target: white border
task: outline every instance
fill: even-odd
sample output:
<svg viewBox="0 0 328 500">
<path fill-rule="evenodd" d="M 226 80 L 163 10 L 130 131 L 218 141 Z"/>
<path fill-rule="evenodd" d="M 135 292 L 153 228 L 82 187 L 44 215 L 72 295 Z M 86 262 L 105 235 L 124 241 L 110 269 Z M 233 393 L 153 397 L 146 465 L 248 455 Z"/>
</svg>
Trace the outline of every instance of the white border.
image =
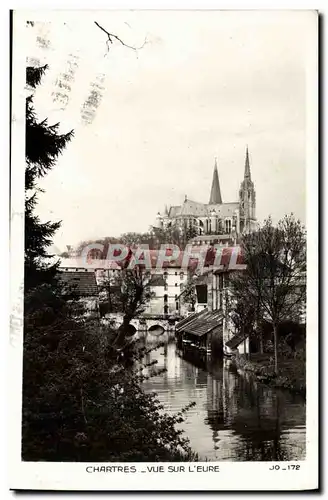
<svg viewBox="0 0 328 500">
<path fill-rule="evenodd" d="M 116 490 L 199 490 L 299 490 L 317 487 L 318 456 L 317 443 L 318 419 L 317 411 L 318 363 L 317 309 L 318 303 L 318 264 L 317 208 L 318 204 L 317 179 L 318 152 L 317 143 L 318 131 L 316 62 L 317 58 L 317 49 L 309 45 L 313 67 L 308 67 L 307 90 L 308 97 L 307 116 L 308 131 L 307 156 L 307 205 L 308 227 L 308 330 L 312 336 L 308 336 L 307 351 L 307 385 L 308 389 L 307 404 L 307 459 L 301 463 L 301 472 L 272 472 L 268 470 L 274 462 L 220 463 L 220 473 L 207 473 L 204 477 L 201 473 L 158 474 L 85 473 L 85 467 L 89 464 L 45 463 L 25 463 L 20 461 L 21 385 L 22 347 L 21 343 L 22 331 L 20 326 L 14 330 L 19 336 L 12 336 L 9 350 L 10 374 L 10 413 L 11 417 L 9 458 L 10 464 L 10 487 L 18 489 Z M 11 232 L 11 308 L 15 303 L 21 311 L 22 299 L 19 289 L 21 285 L 23 248 L 23 232 L 22 199 L 25 160 L 24 153 L 25 94 L 24 90 L 25 70 L 25 55 L 16 44 L 13 55 L 14 64 L 13 109 L 16 117 L 12 129 L 12 197 L 13 209 L 16 214 L 12 221 Z M 245 2 L 203 2 L 190 1 L 187 8 L 229 8 L 234 7 L 245 8 Z M 101 5 L 105 8 L 131 8 L 136 6 L 131 2 L 111 2 L 110 6 Z M 157 3 L 156 8 L 177 8 L 176 2 Z M 298 2 L 298 8 L 314 8 L 312 2 Z M 252 8 L 263 8 L 263 2 L 253 2 Z M 147 464 L 137 464 L 138 470 L 145 469 Z M 63 7 L 63 2 L 57 2 L 56 9 Z M 20 30 L 19 19 L 14 29 Z M 292 2 L 283 2 L 285 8 Z M 31 7 L 36 8 L 41 6 L 32 3 Z M 283 467 L 287 466 L 289 462 L 283 462 Z M 162 464 L 167 470 L 169 464 Z M 80 2 L 80 8 L 85 8 Z M 185 4 L 179 7 L 186 8 Z"/>
</svg>

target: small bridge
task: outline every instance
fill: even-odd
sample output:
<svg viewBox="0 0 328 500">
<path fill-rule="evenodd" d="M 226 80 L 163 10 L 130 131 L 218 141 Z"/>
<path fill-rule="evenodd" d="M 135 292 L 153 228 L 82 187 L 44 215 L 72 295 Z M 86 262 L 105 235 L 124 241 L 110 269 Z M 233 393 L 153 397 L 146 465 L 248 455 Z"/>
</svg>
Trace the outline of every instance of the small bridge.
<svg viewBox="0 0 328 500">
<path fill-rule="evenodd" d="M 159 331 L 164 332 L 175 332 L 175 325 L 180 319 L 180 317 L 171 315 L 163 315 L 159 314 L 155 315 L 148 314 L 144 314 L 139 317 L 131 321 L 131 323 L 138 331 L 151 332 L 155 333 Z"/>
<path fill-rule="evenodd" d="M 181 319 L 178 315 L 160 314 L 153 315 L 149 314 L 143 314 L 138 317 L 133 319 L 130 323 L 131 327 L 131 333 L 140 332 L 147 332 L 152 333 L 156 335 L 166 332 L 175 333 L 175 324 Z M 113 320 L 117 327 L 122 323 L 123 317 L 122 315 L 117 313 L 118 314 L 111 314 L 108 319 Z"/>
</svg>

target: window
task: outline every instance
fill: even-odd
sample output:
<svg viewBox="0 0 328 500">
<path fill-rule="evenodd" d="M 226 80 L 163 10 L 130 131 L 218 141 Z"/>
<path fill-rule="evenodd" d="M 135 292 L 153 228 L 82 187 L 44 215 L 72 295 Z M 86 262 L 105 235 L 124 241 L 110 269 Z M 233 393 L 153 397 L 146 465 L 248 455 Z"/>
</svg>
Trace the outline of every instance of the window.
<svg viewBox="0 0 328 500">
<path fill-rule="evenodd" d="M 176 305 L 176 309 L 178 312 L 179 308 L 179 303 L 177 300 Z"/>
<path fill-rule="evenodd" d="M 179 286 L 178 285 L 178 283 L 175 283 L 175 287 Z"/>
<path fill-rule="evenodd" d="M 177 301 L 178 297 L 178 295 L 175 295 L 175 301 Z"/>
<path fill-rule="evenodd" d="M 177 276 L 178 272 L 177 274 L 177 270 L 175 273 L 175 276 Z"/>
<path fill-rule="evenodd" d="M 167 302 L 168 298 L 168 296 L 166 293 L 164 296 L 164 302 Z"/>
<path fill-rule="evenodd" d="M 184 287 L 183 283 L 180 283 L 180 291 L 182 291 Z"/>
<path fill-rule="evenodd" d="M 167 291 L 168 290 L 168 286 L 166 282 L 165 282 L 164 286 L 164 290 Z"/>
<path fill-rule="evenodd" d="M 225 221 L 225 231 L 228 235 L 231 231 L 231 221 L 232 220 L 228 219 L 226 220 Z"/>
<path fill-rule="evenodd" d="M 183 280 L 184 278 L 184 272 L 180 272 L 180 280 Z"/>
<path fill-rule="evenodd" d="M 165 271 L 163 274 L 164 279 L 167 279 L 168 275 L 169 274 Z"/>
</svg>

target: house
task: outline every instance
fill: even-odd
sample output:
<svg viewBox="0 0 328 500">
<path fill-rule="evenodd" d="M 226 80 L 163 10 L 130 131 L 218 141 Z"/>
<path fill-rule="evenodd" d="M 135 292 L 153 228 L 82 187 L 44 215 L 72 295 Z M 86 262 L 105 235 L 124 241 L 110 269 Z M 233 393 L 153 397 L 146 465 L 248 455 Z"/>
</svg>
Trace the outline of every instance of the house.
<svg viewBox="0 0 328 500">
<path fill-rule="evenodd" d="M 244 335 L 238 334 L 240 335 L 235 335 L 230 338 L 230 340 L 226 341 L 223 348 L 224 350 L 224 354 L 228 356 L 232 355 L 233 354 L 248 354 L 250 351 L 250 346 L 249 337 L 248 335 Z"/>
<path fill-rule="evenodd" d="M 176 324 L 176 332 L 177 342 L 179 346 L 185 349 L 195 349 L 201 351 L 210 352 L 215 349 L 218 352 L 223 353 L 223 316 L 221 311 L 208 311 L 207 309 L 189 316 Z"/>
<path fill-rule="evenodd" d="M 117 262 L 104 259 L 89 259 L 87 260 L 80 256 L 75 258 L 60 258 L 59 267 L 60 271 L 73 272 L 90 272 L 95 273 L 97 284 L 100 285 L 106 280 L 108 279 L 112 281 L 114 280 L 121 270 L 121 268 Z"/>
<path fill-rule="evenodd" d="M 146 262 L 150 264 L 149 268 L 142 264 L 138 267 L 144 267 L 145 280 L 149 280 L 150 285 L 153 296 L 145 311 L 146 314 L 165 315 L 163 314 L 179 315 L 179 305 L 178 298 L 187 280 L 187 271 L 181 268 L 183 255 L 182 253 L 178 256 L 176 260 L 169 260 L 164 262 L 162 268 L 157 268 L 157 264 L 160 253 L 160 250 L 147 250 L 147 256 Z M 59 267 L 60 271 L 75 273 L 80 272 L 90 272 L 95 274 L 99 292 L 102 293 L 103 285 L 109 282 L 113 287 L 124 267 L 123 262 L 99 258 L 85 260 L 83 257 L 72 259 L 68 259 L 62 258 Z"/>
<path fill-rule="evenodd" d="M 87 316 L 94 316 L 98 317 L 99 313 L 99 293 L 95 275 L 95 273 L 86 270 L 84 271 L 77 271 L 73 272 L 69 271 L 63 271 L 59 270 L 59 281 L 63 286 L 63 292 L 65 296 L 71 299 L 76 299 L 83 308 L 84 314 Z"/>
</svg>

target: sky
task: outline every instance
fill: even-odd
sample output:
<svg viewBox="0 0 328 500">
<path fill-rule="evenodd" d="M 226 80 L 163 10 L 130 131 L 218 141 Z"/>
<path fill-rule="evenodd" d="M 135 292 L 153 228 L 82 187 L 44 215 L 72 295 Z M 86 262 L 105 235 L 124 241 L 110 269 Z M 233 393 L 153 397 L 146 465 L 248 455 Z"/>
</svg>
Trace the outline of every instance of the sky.
<svg viewBox="0 0 328 500">
<path fill-rule="evenodd" d="M 249 149 L 252 175 L 257 195 L 257 218 L 261 222 L 270 214 L 275 222 L 291 211 L 305 223 L 306 159 L 306 113 L 308 49 L 315 24 L 315 15 L 310 11 L 87 11 L 64 12 L 56 11 L 33 12 L 24 13 L 27 21 L 34 21 L 14 42 L 23 45 L 30 64 L 48 64 L 49 68 L 35 95 L 35 108 L 40 119 L 48 118 L 50 124 L 59 122 L 62 133 L 74 129 L 74 137 L 51 172 L 42 180 L 41 186 L 45 191 L 39 198 L 38 212 L 43 220 L 63 220 L 53 241 L 62 250 L 83 240 L 117 235 L 129 231 L 147 231 L 165 205 L 180 205 L 186 195 L 193 200 L 208 204 L 215 157 L 219 158 L 218 167 L 223 202 L 237 201 L 240 184 L 243 178 L 246 144 Z M 138 51 L 125 47 L 117 41 L 106 48 L 106 34 L 95 25 L 94 21 L 133 47 L 142 47 Z M 91 91 L 96 92 L 97 103 L 92 105 L 89 98 Z"/>
</svg>

